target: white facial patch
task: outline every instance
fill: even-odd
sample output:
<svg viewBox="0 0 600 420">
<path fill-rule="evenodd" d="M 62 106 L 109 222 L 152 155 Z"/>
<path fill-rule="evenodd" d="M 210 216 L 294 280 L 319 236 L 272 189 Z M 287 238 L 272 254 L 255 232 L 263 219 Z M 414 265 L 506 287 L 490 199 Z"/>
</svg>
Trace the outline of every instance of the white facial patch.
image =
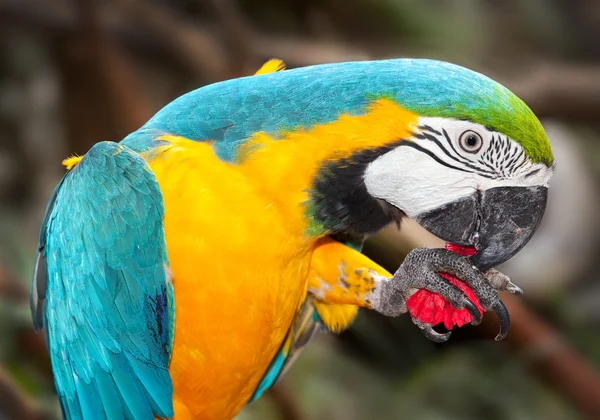
<svg viewBox="0 0 600 420">
<path fill-rule="evenodd" d="M 552 169 L 541 163 L 534 163 L 527 157 L 520 144 L 499 133 L 491 132 L 481 125 L 470 122 L 443 118 L 421 117 L 419 121 L 419 130 L 413 138 L 378 158 L 369 164 L 364 175 L 365 184 L 369 194 L 392 204 L 406 213 L 408 217 L 413 217 L 469 195 L 478 190 L 510 186 L 546 186 L 552 174 Z M 469 130 L 475 133 L 481 147 L 476 151 L 470 152 L 461 146 L 461 135 Z"/>
</svg>

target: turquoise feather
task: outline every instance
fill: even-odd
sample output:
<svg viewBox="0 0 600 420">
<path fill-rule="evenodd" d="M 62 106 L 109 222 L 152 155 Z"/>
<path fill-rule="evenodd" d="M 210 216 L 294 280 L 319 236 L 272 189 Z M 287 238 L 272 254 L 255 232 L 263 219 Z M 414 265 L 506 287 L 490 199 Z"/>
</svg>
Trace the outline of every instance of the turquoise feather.
<svg viewBox="0 0 600 420">
<path fill-rule="evenodd" d="M 528 107 L 510 91 L 488 77 L 462 67 L 440 61 L 420 59 L 397 59 L 391 60 L 352 62 L 313 66 L 235 79 L 209 85 L 183 95 L 163 108 L 140 130 L 125 139 L 125 144 L 137 151 L 151 149 L 153 137 L 141 133 L 170 133 L 199 141 L 212 139 L 215 152 L 224 161 L 236 161 L 237 151 L 254 133 L 263 131 L 277 138 L 285 131 L 297 130 L 335 121 L 343 114 L 358 115 L 365 113 L 369 104 L 375 99 L 387 98 L 420 115 L 469 120 L 503 133 L 522 143 L 525 150 L 533 160 L 551 164 L 552 152 L 542 126 Z"/>
<path fill-rule="evenodd" d="M 171 283 L 167 283 L 165 268 L 168 264 L 163 227 L 163 209 L 162 196 L 155 178 L 142 158 L 127 148 L 114 143 L 97 143 L 74 168 L 66 174 L 51 200 L 42 228 L 37 268 L 32 288 L 32 309 L 36 329 L 45 328 L 57 390 L 65 416 L 70 419 L 148 419 L 173 416 L 173 390 L 168 368 L 172 346 L 174 321 L 174 306 Z"/>
</svg>

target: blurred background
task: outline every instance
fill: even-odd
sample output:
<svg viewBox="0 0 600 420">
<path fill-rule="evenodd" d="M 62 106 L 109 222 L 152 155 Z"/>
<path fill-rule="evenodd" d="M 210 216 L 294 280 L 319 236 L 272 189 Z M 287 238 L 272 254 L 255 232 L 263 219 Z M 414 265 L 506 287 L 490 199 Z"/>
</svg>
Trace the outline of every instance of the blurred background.
<svg viewBox="0 0 600 420">
<path fill-rule="evenodd" d="M 387 319 L 363 310 L 353 327 L 339 336 L 318 334 L 286 377 L 273 391 L 238 415 L 240 420 L 268 419 L 569 419 L 600 418 L 600 230 L 598 221 L 600 197 L 600 0 L 585 0 L 49 0 L 0 0 L 0 419 L 60 419 L 44 338 L 33 333 L 27 299 L 39 228 L 48 197 L 65 170 L 59 162 L 72 153 L 84 154 L 95 141 L 117 141 L 143 124 L 154 113 L 177 96 L 211 82 L 252 74 L 267 58 L 281 58 L 291 67 L 342 61 L 398 57 L 425 57 L 445 60 L 476 69 L 502 82 L 525 100 L 542 119 L 554 148 L 557 164 L 546 217 L 536 237 L 518 256 L 500 268 L 526 291 L 523 299 L 503 296 L 513 318 L 513 329 L 504 343 L 493 342 L 498 326 L 494 315 L 487 315 L 482 326 L 460 328 L 449 342 L 438 346 L 426 340 L 407 318 Z M 406 223 L 401 234 L 391 228 L 369 242 L 365 252 L 393 272 L 411 247 L 440 244 L 417 226 Z"/>
</svg>

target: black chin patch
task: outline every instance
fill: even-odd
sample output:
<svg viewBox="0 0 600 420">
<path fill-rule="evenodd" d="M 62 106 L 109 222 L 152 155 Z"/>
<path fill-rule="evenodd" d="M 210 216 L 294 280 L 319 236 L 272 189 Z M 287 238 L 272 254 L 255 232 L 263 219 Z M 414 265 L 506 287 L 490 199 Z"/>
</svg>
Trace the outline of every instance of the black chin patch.
<svg viewBox="0 0 600 420">
<path fill-rule="evenodd" d="M 400 142 L 389 145 L 357 152 L 347 158 L 336 160 L 326 160 L 319 171 L 309 194 L 311 202 L 312 215 L 316 221 L 333 234 L 340 233 L 355 235 L 363 235 L 375 233 L 393 221 L 399 224 L 405 214 L 400 210 L 386 202 L 374 198 L 368 193 L 364 180 L 364 173 L 369 163 L 398 146 Z"/>
</svg>

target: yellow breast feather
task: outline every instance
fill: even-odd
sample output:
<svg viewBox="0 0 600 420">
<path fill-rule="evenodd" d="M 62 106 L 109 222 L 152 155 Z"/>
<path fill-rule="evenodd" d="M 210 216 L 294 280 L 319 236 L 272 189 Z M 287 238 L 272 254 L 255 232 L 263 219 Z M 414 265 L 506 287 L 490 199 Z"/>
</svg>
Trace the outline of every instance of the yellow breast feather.
<svg viewBox="0 0 600 420">
<path fill-rule="evenodd" d="M 258 132 L 244 147 L 243 159 L 236 163 L 223 162 L 215 155 L 210 142 L 198 142 L 175 136 L 162 136 L 165 145 L 144 154 L 161 187 L 165 209 L 165 233 L 175 292 L 176 320 L 174 345 L 170 370 L 173 381 L 176 416 L 212 419 L 230 418 L 238 412 L 251 396 L 284 339 L 298 308 L 306 298 L 312 254 L 319 238 L 307 235 L 306 200 L 313 181 L 324 160 L 348 157 L 357 151 L 384 145 L 406 137 L 416 124 L 417 116 L 384 99 L 373 103 L 364 116 L 341 116 L 337 121 L 305 130 L 282 133 L 280 140 Z M 338 308 L 322 309 L 328 324 L 339 329 L 349 324 L 357 310 L 339 302 L 325 300 L 317 305 L 339 304 Z M 330 260 L 336 271 L 340 261 Z"/>
</svg>

